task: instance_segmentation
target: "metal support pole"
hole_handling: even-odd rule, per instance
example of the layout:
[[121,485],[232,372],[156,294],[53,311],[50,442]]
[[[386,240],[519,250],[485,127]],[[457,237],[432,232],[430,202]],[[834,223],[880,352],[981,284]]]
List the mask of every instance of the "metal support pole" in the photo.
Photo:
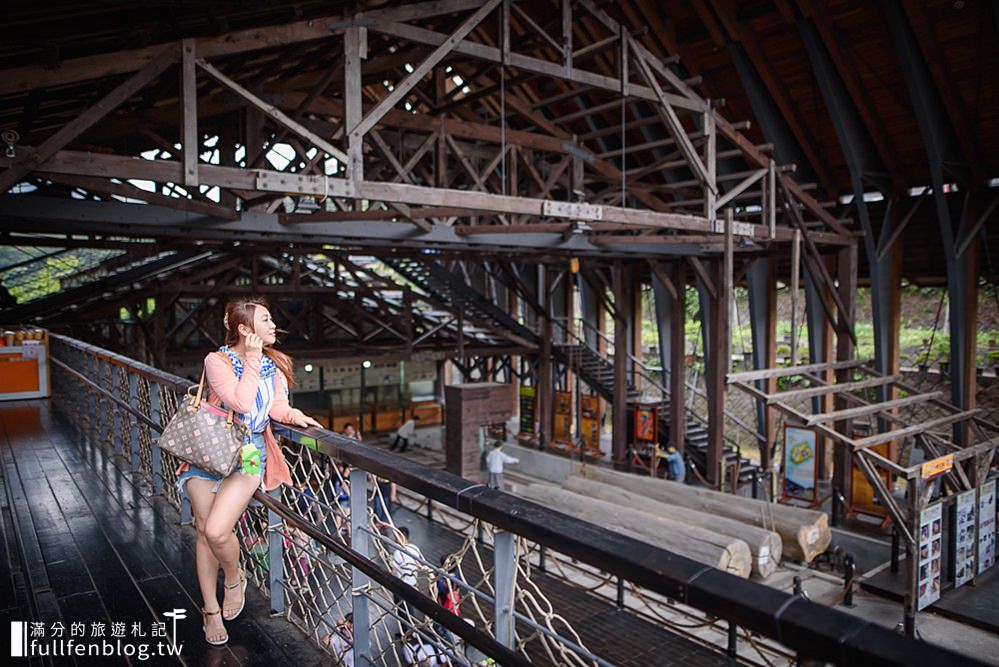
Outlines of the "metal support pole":
[[[268,524],[267,539],[269,559],[268,576],[270,599],[271,615],[284,613],[286,605],[284,586],[283,531],[284,522],[281,516],[272,510],[268,509]],[[268,492],[267,494],[280,501],[280,492],[278,488]]]
[[843,605],[847,607],[853,607],[853,581],[856,571],[856,564],[853,555],[848,553],[844,560],[845,570],[844,574],[845,586],[845,592]]
[[[96,388],[94,388],[95,410],[93,413],[94,434],[95,438],[94,442],[103,450],[104,448],[102,440],[102,417],[104,413],[102,405],[103,399],[101,392]],[[94,373],[91,379],[98,387],[102,385],[103,361],[97,357],[93,357],[93,367]]]
[[900,538],[898,531],[893,526],[891,543],[890,566],[890,571],[893,573],[898,573],[900,560],[899,556]]
[[513,648],[514,644],[514,601],[513,597],[516,571],[515,537],[513,533],[502,531],[497,531],[494,536],[494,584],[495,592],[494,633],[497,640],[505,646]]
[[366,390],[365,383],[365,369],[364,362],[362,362],[360,373],[359,415],[359,419],[358,432],[362,434],[367,430],[364,422],[366,402],[365,397]]
[[737,656],[737,638],[738,626],[730,621],[728,627],[728,633],[727,656],[731,659],[735,659]]
[[540,545],[539,550],[539,559],[538,568],[542,573],[546,572],[546,548],[544,545]]
[[[111,452],[112,456],[122,453],[124,444],[123,442],[119,443],[119,436],[121,432],[122,417],[120,408],[112,400],[111,405]],[[119,386],[115,379],[115,372],[118,367],[112,366],[110,370],[111,384],[110,392],[113,397],[121,399]]]
[[617,577],[617,593],[616,602],[618,610],[624,610],[624,581],[621,577]]
[[[161,461],[161,453],[157,443],[160,434],[153,429],[150,429],[151,451],[151,467],[150,474],[152,487],[152,491],[154,495],[162,492],[163,480]],[[150,419],[156,423],[162,425],[161,404],[160,393],[162,385],[150,383]]]
[[[355,664],[368,665],[371,659],[370,646],[370,628],[367,592],[369,581],[367,576],[357,568],[352,568],[351,584],[352,588],[352,608],[354,632],[354,641],[353,645]],[[369,558],[369,543],[367,531],[367,472],[358,468],[352,468],[350,475],[351,492],[350,498],[351,548],[364,558]]]
[[[139,424],[137,419],[133,417],[131,420],[130,449],[131,453],[131,469],[133,473],[138,471],[141,464],[139,450]],[[137,377],[134,372],[129,374],[129,405],[138,412],[139,408],[137,394]]]
[[[94,440],[97,405],[96,390],[88,384],[86,388],[87,396],[87,410],[86,417],[87,427],[85,440],[91,444]],[[96,358],[91,355],[85,353],[84,375],[92,379],[95,376],[93,370],[96,365]]]
[[920,508],[921,483],[918,478],[908,479],[906,494],[908,509],[905,517],[909,526],[913,539],[912,543],[906,540],[906,560],[904,604],[904,614],[903,623],[905,636],[915,638],[915,625],[918,597],[918,572],[919,546],[917,542],[919,531],[918,525]]

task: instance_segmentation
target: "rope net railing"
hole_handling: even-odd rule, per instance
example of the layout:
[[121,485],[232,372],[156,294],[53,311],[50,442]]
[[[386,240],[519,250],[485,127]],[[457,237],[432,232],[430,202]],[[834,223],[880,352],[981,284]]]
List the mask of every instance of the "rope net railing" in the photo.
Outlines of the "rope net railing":
[[[235,526],[248,578],[284,616],[314,642],[347,665],[352,659],[343,629],[358,594],[369,599],[370,661],[377,665],[422,664],[489,665],[491,659],[433,620],[414,610],[386,587],[371,581],[362,591],[352,587],[352,566],[290,522],[278,521],[255,499]],[[189,521],[190,514],[173,483],[180,460],[156,448],[154,439],[175,413],[187,383],[180,378],[143,374],[58,341],[53,343],[54,357],[83,372],[76,374],[54,363],[54,392],[65,415],[109,456],[126,461],[153,493],[159,493]],[[465,516],[463,532],[452,532],[455,544],[439,559],[430,559],[417,549],[403,547],[402,528],[395,523],[389,483],[369,473],[362,510],[365,514],[362,528],[370,544],[370,559],[385,570],[415,580],[415,587],[431,599],[445,603],[467,623],[494,635],[495,571],[492,546],[496,529],[489,524]],[[532,579],[535,570],[528,562],[526,542],[516,540],[512,648],[533,664],[583,666],[612,664],[589,651],[579,634]],[[351,490],[350,467],[315,448],[281,440],[293,484],[279,487],[278,499],[347,548],[351,543]],[[413,492],[401,489],[400,495],[411,496]]]
[[[728,621],[674,601],[667,597],[640,587],[631,582],[621,582],[625,594],[620,594],[618,577],[531,541],[522,540],[519,551],[521,555],[519,567],[533,574],[532,583],[537,581],[539,575],[552,578],[613,604],[619,605],[634,615],[695,641],[713,650],[724,651],[728,647]],[[399,505],[413,513],[424,516],[448,530],[463,536],[472,546],[489,535],[479,535],[477,522],[467,520],[461,513],[416,494],[404,491],[399,493]],[[748,664],[767,665],[790,665],[796,662],[796,656],[777,642],[743,630],[740,634],[739,660]]]
[[[605,629],[566,599],[584,600],[615,601],[618,608],[655,625],[649,630],[681,635],[718,650],[726,636],[726,653],[750,664],[784,665],[808,655],[836,661],[838,656],[878,656],[884,664],[910,664],[917,648],[873,625],[793,595],[747,581],[512,496],[317,428],[309,431],[279,427],[292,481],[268,493],[258,492],[235,527],[248,577],[269,600],[272,614],[284,616],[341,664],[353,664],[353,651],[375,665],[426,664],[477,665],[498,663],[514,665],[612,665],[587,645]],[[161,451],[155,441],[189,387],[186,380],[78,341],[55,335],[51,344],[55,403],[79,434],[79,438],[107,451],[154,495],[160,495],[180,511],[181,523],[192,520],[188,502],[177,496],[173,482],[179,461]],[[918,653],[931,664],[944,664],[950,653],[921,645]],[[425,551],[407,543],[407,528],[419,525],[423,533]],[[790,631],[803,615],[809,619],[808,645]],[[422,508],[436,516],[432,523],[417,517]],[[349,620],[359,614],[359,622],[351,634]],[[602,638],[602,651],[615,646]]]

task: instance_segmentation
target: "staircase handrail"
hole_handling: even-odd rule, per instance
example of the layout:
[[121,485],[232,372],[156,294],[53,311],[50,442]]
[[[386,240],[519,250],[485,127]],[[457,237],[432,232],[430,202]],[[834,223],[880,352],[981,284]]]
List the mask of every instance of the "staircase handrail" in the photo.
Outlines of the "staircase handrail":
[[[659,371],[666,378],[672,370],[650,365],[632,354],[626,354],[628,358],[638,366],[639,370],[638,375],[660,390],[664,396],[669,394],[665,385],[651,374]],[[727,410],[723,413],[737,426],[762,443],[766,443],[766,437],[754,429],[737,416]],[[685,378],[685,386],[688,391],[697,396],[707,399],[706,393],[698,388],[689,378]],[[586,343],[585,339],[577,336],[570,325],[562,328],[574,339],[601,357],[599,352],[593,349]],[[572,318],[582,323],[584,327],[589,327],[599,335],[607,339],[608,335],[600,331],[581,318]],[[701,423],[707,425],[707,421],[688,406],[688,413]],[[737,443],[726,435],[726,439],[738,447]],[[568,322],[569,318],[556,318],[562,322]]]

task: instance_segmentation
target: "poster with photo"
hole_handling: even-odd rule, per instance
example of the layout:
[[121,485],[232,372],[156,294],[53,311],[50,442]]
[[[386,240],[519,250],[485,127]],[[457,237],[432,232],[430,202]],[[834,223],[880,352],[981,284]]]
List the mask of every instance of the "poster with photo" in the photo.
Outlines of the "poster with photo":
[[535,387],[521,386],[519,392],[520,414],[520,432],[527,434],[535,434]]
[[942,525],[942,504],[938,502],[926,507],[920,515],[918,546],[918,561],[917,610],[921,610],[936,601],[940,598],[941,583]]
[[990,567],[995,564],[996,554],[996,480],[992,480],[979,487],[978,548],[978,573],[980,574]]
[[955,576],[955,587],[959,587],[972,579],[975,575],[976,516],[975,512],[976,500],[976,490],[971,490],[958,495],[956,501],[956,533]]
[[787,425],[785,429],[784,456],[784,496],[789,497],[815,500],[817,483],[816,452],[817,435],[815,430],[804,427]]

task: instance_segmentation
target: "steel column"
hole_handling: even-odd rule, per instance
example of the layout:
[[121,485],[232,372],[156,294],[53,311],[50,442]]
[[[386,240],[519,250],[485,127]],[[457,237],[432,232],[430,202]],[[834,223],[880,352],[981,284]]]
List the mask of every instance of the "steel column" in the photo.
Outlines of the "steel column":
[[[367,593],[369,582],[368,576],[356,568],[351,568],[352,608],[354,629],[353,644],[355,665],[367,665],[371,661],[369,607]],[[352,467],[350,474],[351,493],[350,498],[351,547],[360,557],[369,558],[368,515],[368,472],[358,467]]]
[[516,578],[516,537],[513,533],[497,530],[494,534],[494,563],[493,582],[495,594],[494,601],[494,619],[493,628],[496,639],[505,646],[513,648],[515,635],[514,600],[514,590]]
[[[776,260],[773,256],[751,260],[746,274],[749,302],[749,309],[754,369],[759,370],[776,367],[776,325],[777,321]],[[776,441],[776,417],[774,410],[761,401],[757,401],[756,406],[758,431],[765,435],[766,443],[759,443],[761,467],[764,471],[770,469],[770,452]],[[768,394],[776,392],[776,380],[772,378],[755,381],[757,389]]]

